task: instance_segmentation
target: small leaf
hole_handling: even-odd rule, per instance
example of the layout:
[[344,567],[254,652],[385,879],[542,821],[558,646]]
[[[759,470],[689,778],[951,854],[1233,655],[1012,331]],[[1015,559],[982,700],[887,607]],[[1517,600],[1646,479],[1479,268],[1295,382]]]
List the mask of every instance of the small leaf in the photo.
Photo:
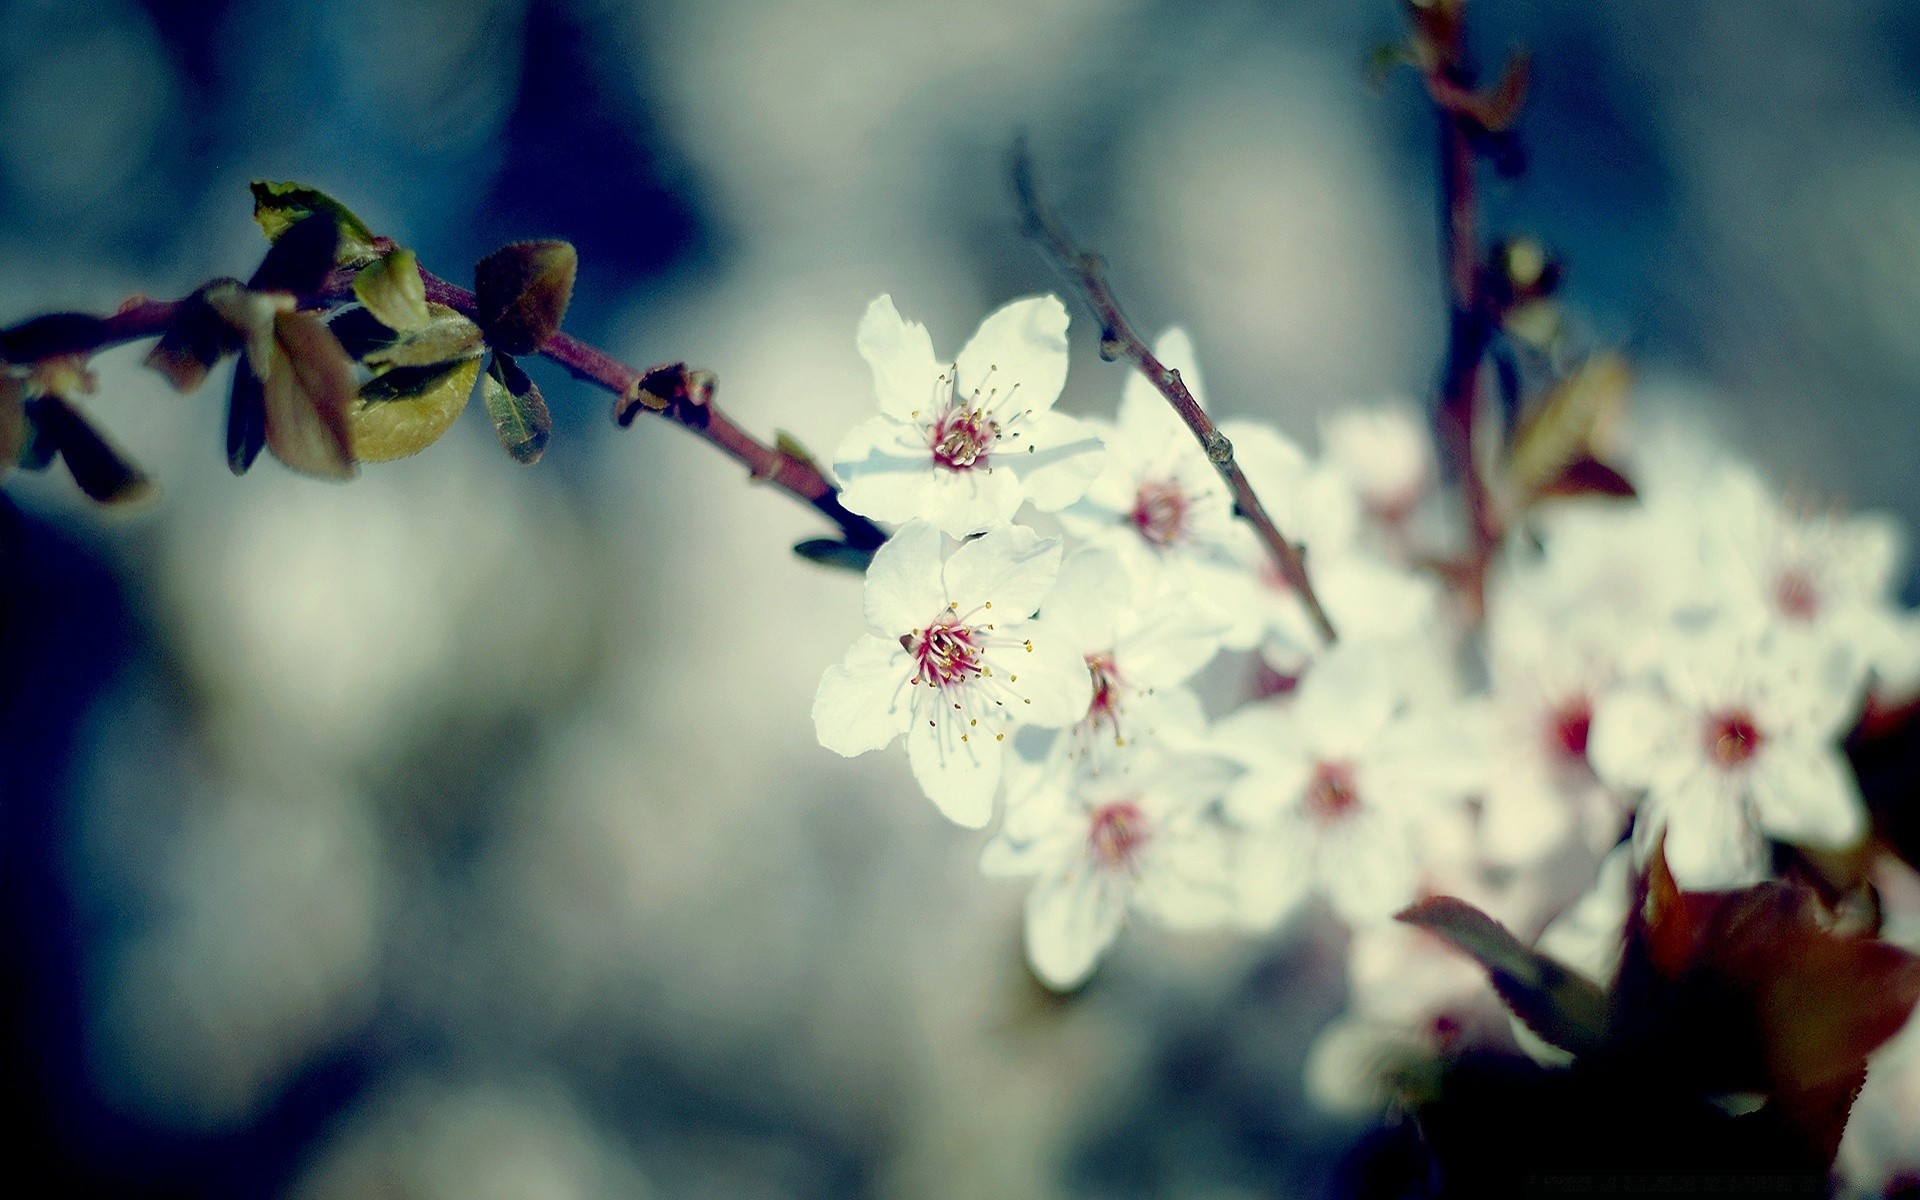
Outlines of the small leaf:
[[116,449],[74,408],[58,396],[46,395],[32,402],[35,420],[51,444],[59,453],[82,492],[99,503],[114,505],[138,502],[151,496],[154,490],[151,482]]
[[689,368],[683,361],[654,366],[628,386],[624,393],[615,400],[613,414],[617,424],[625,428],[643,411],[661,412],[678,403],[702,406],[708,403],[717,385],[713,372]]
[[341,479],[353,477],[352,437],[348,414],[356,395],[352,362],[322,321],[312,313],[296,310],[279,314],[274,323],[272,360],[262,379],[266,417],[265,441],[275,456],[292,469],[317,476]]
[[196,390],[222,356],[240,348],[244,339],[209,303],[206,293],[215,288],[236,288],[240,286],[236,280],[218,280],[186,298],[159,340],[146,357],[145,364],[164,376],[178,392],[187,393]]
[[276,241],[293,225],[317,212],[326,212],[334,218],[339,232],[334,264],[344,267],[364,265],[379,254],[378,239],[362,221],[342,204],[316,189],[298,183],[255,180],[250,185],[255,202],[254,217],[268,238]]
[[1632,372],[1625,359],[1612,353],[1590,357],[1543,396],[1514,434],[1504,473],[1516,499],[1523,505],[1532,502],[1569,467],[1583,459],[1598,458],[1622,415],[1632,383]]
[[367,308],[354,306],[340,310],[328,318],[327,324],[350,358],[360,361],[393,343],[400,335],[381,322]]
[[841,540],[829,538],[820,538],[800,542],[794,546],[795,553],[808,560],[822,565],[864,574],[873,559],[873,551],[859,549]]
[[532,464],[541,457],[551,432],[551,417],[539,390],[510,357],[496,349],[482,384],[483,397],[501,443],[511,456],[523,464]]
[[1504,1002],[1529,1029],[1551,1044],[1577,1055],[1598,1048],[1607,1033],[1607,998],[1600,986],[1552,959],[1525,946],[1494,919],[1471,905],[1452,897],[1438,896],[1423,901],[1397,914],[1396,919],[1438,935],[1473,958],[1488,970],[1492,983]]
[[1616,469],[1589,456],[1569,464],[1558,477],[1539,490],[1538,494],[1540,498],[1600,495],[1622,499],[1633,498],[1636,494],[1631,482]]
[[476,297],[478,321],[489,344],[514,355],[536,352],[560,327],[572,292],[577,266],[576,249],[564,241],[532,241],[507,244],[476,265]]
[[365,267],[355,276],[353,287],[355,295],[370,313],[385,325],[396,331],[409,332],[425,326],[432,318],[425,297],[424,283],[415,254],[408,249],[396,249]]
[[291,225],[274,241],[246,286],[255,292],[286,292],[301,298],[318,292],[335,263],[340,234],[335,218],[329,212],[316,212]]
[[263,384],[250,363],[244,358],[236,362],[227,412],[226,443],[228,465],[235,476],[245,475],[266,443],[266,412]]
[[432,367],[395,368],[363,386],[350,414],[354,457],[360,461],[385,462],[416,454],[441,437],[450,428],[468,402],[480,369],[478,357]]
[[428,303],[429,321],[409,333],[392,338],[388,343],[361,356],[366,365],[377,370],[385,368],[431,366],[479,356],[482,349],[482,339],[479,327],[452,308],[435,303]]

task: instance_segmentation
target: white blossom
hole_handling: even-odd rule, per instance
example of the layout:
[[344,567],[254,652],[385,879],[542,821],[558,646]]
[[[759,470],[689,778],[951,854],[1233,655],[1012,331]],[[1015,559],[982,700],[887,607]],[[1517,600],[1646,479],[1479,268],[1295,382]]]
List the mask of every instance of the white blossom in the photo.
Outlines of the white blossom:
[[1079,498],[1101,470],[1103,456],[1097,432],[1086,423],[1053,411],[1067,374],[1067,312],[1056,296],[1031,297],[1010,303],[990,315],[952,363],[937,362],[925,327],[902,319],[889,295],[873,300],[859,326],[858,347],[873,371],[881,413],[853,428],[834,455],[834,469],[844,484],[840,499],[849,509],[880,521],[927,520],[951,536],[961,536],[1014,517],[1024,499],[1043,511],[1055,511]]
[[1235,901],[1229,885],[1225,832],[1207,812],[1239,772],[1231,762],[1216,756],[1165,751],[1145,744],[1097,764],[1092,759],[1056,760],[1032,768],[1025,786],[1010,798],[1008,823],[983,852],[981,870],[991,875],[1036,877],[1024,910],[1027,956],[1036,975],[1054,989],[1068,990],[1084,982],[1132,912],[1171,928],[1190,929],[1226,923]]
[[1856,782],[1838,744],[1853,708],[1819,683],[1823,665],[1803,641],[1775,639],[1723,624],[1704,632],[1671,638],[1657,682],[1639,681],[1609,691],[1594,712],[1588,756],[1600,778],[1626,793],[1645,791],[1634,833],[1642,862],[1663,833],[1667,860],[1677,883],[1690,890],[1711,890],[1753,883],[1768,875],[1766,838],[1824,848],[1846,848],[1865,834],[1866,815]]
[[1396,404],[1370,408],[1341,409],[1321,421],[1321,440],[1325,455],[1352,479],[1369,513],[1376,519],[1391,523],[1402,519],[1416,507],[1436,479],[1435,457],[1428,424],[1413,406]]
[[913,773],[927,795],[949,818],[966,827],[982,827],[990,819],[1008,731],[1021,724],[1062,727],[1085,716],[1092,688],[1084,661],[1043,622],[1031,619],[1053,585],[1060,562],[1060,544],[1019,526],[999,526],[944,555],[942,533],[927,522],[909,522],[877,552],[867,574],[864,605],[870,633],[852,646],[842,663],[825,671],[812,712],[820,744],[846,757],[884,747],[904,732]]

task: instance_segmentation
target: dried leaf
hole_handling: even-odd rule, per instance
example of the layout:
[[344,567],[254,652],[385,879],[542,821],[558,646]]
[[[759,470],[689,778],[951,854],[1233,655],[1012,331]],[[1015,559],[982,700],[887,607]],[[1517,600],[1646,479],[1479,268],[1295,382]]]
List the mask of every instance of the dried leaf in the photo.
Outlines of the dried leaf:
[[265,441],[272,453],[291,469],[316,476],[344,479],[355,475],[349,411],[356,396],[352,362],[322,321],[312,313],[297,310],[282,313],[275,319],[272,361],[262,378],[266,418]]
[[441,437],[452,425],[469,401],[479,370],[478,357],[432,367],[396,368],[363,386],[350,414],[354,457],[360,461],[385,462],[416,454]]
[[340,234],[334,215],[325,211],[314,213],[294,223],[273,241],[259,267],[247,282],[248,289],[258,292],[285,292],[300,297],[310,296],[320,290],[335,263]]
[[717,384],[716,376],[710,371],[689,368],[683,361],[654,366],[632,384],[615,400],[613,414],[617,424],[625,428],[643,411],[662,411],[679,402],[700,407],[708,403]]
[[1636,492],[1631,482],[1616,469],[1594,458],[1583,458],[1568,465],[1557,479],[1551,481],[1537,492],[1540,498],[1594,495],[1625,499],[1634,497]]
[[560,327],[572,292],[577,266],[576,250],[564,241],[531,241],[508,244],[476,264],[476,297],[478,321],[489,344],[514,355],[536,352]]
[[263,386],[251,363],[243,358],[236,362],[227,412],[226,445],[228,464],[233,475],[245,475],[266,443],[266,412]]
[[74,408],[58,396],[48,395],[31,402],[35,422],[66,464],[76,483],[87,496],[99,503],[113,505],[133,503],[149,498],[155,492],[152,483],[115,448]]
[[510,357],[496,349],[482,384],[483,397],[501,443],[511,456],[523,464],[532,464],[540,458],[550,437],[551,417],[539,390]]
[[1551,1044],[1577,1055],[1590,1051],[1602,1044],[1607,1028],[1607,998],[1598,984],[1526,946],[1486,913],[1455,897],[1439,896],[1424,900],[1398,914],[1396,919],[1438,935],[1473,958],[1488,970],[1492,983],[1504,1002],[1532,1031]]
[[268,238],[276,241],[293,225],[317,212],[331,214],[337,226],[338,238],[334,260],[336,265],[346,267],[363,265],[379,255],[378,239],[362,221],[342,204],[318,190],[299,183],[256,180],[250,184],[255,203],[254,218]]
[[208,302],[207,293],[216,289],[239,288],[238,280],[215,281],[186,298],[165,331],[145,359],[145,364],[165,377],[178,392],[187,393],[196,390],[222,356],[240,348],[245,339]]
[[1632,381],[1632,372],[1625,359],[1616,354],[1599,354],[1588,359],[1542,397],[1515,433],[1507,457],[1505,478],[1518,504],[1531,504],[1572,465],[1584,459],[1602,459],[1605,445],[1622,416]]
[[389,328],[403,333],[418,330],[432,319],[425,296],[424,282],[415,253],[406,249],[396,249],[365,267],[355,276],[353,287],[355,295],[370,313]]

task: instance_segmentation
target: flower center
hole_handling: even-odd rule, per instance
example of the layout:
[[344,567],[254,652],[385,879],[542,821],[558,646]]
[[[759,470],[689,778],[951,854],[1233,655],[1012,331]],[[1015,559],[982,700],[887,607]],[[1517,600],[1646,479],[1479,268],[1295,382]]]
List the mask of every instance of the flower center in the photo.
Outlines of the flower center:
[[1109,654],[1091,654],[1086,656],[1086,663],[1092,680],[1092,698],[1086,720],[1087,724],[1095,728],[1104,724],[1118,732],[1118,725],[1121,683],[1115,662]]
[[948,619],[902,637],[901,644],[914,656],[916,667],[912,682],[944,687],[962,683],[984,671],[980,661],[982,648],[975,643],[975,630]]
[[931,434],[931,449],[937,463],[951,470],[965,470],[985,465],[992,445],[999,433],[999,425],[979,409],[967,407],[952,408],[935,422]]
[[1706,732],[1707,748],[1712,759],[1719,767],[1730,769],[1747,762],[1759,751],[1764,737],[1749,715],[1743,711],[1734,711],[1716,715],[1708,721]]
[[1810,621],[1817,615],[1820,599],[1817,587],[1809,573],[1800,567],[1782,570],[1775,581],[1775,600],[1779,611],[1788,618],[1800,621]]
[[1346,762],[1322,762],[1317,765],[1305,795],[1305,806],[1310,815],[1325,824],[1343,820],[1358,808],[1360,801],[1353,764]]
[[1145,816],[1135,802],[1128,800],[1109,803],[1095,809],[1091,816],[1088,839],[1089,849],[1096,862],[1109,869],[1130,869],[1139,851],[1148,839],[1149,831]]
[[1148,481],[1141,485],[1129,519],[1145,540],[1156,546],[1166,547],[1180,540],[1185,534],[1190,502],[1177,483],[1169,481]]
[[1549,718],[1547,731],[1549,747],[1569,760],[1585,760],[1592,719],[1592,707],[1588,700],[1581,698],[1570,701],[1553,712]]

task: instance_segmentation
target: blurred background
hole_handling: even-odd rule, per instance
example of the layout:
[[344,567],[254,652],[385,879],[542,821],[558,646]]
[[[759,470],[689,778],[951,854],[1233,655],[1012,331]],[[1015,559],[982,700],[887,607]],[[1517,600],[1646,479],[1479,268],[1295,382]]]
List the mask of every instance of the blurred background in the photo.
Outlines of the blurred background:
[[[0,559],[0,1062],[11,1173],[64,1195],[348,1197],[1304,1197],[1339,1188],[1367,1125],[1320,1115],[1301,1096],[1304,1047],[1344,1002],[1337,932],[1309,928],[1276,943],[1132,933],[1086,992],[1061,1002],[1028,980],[1018,949],[1019,886],[976,875],[980,837],[943,824],[893,754],[846,762],[816,747],[807,711],[820,673],[860,631],[859,582],[789,554],[818,524],[686,434],[655,421],[616,430],[605,397],[531,363],[557,417],[553,446],[533,470],[507,460],[478,411],[425,453],[339,488],[263,465],[236,481],[220,456],[225,377],[182,399],[128,349],[103,356],[89,412],[163,485],[160,500],[128,516],[91,511],[62,473],[10,477]],[[1329,405],[1428,395],[1443,338],[1430,123],[1412,74],[1369,86],[1366,54],[1399,32],[1396,3],[1258,0],[1197,6],[1138,0],[680,0],[11,1],[0,6],[0,320],[181,292],[259,260],[246,181],[293,178],[325,188],[453,280],[503,240],[560,236],[581,251],[569,329],[639,365],[681,358],[719,373],[721,402],[750,430],[787,430],[824,455],[873,402],[852,329],[869,299],[887,290],[948,355],[1004,299],[1059,286],[1017,231],[1004,176],[1012,137],[1030,132],[1045,183],[1144,328],[1191,328],[1219,411],[1270,417],[1310,444]],[[1914,427],[1920,372],[1920,8],[1895,0],[1474,0],[1478,48],[1490,63],[1516,44],[1536,53],[1525,179],[1488,188],[1492,230],[1536,233],[1565,256],[1585,337],[1635,356],[1652,405],[1681,405],[1803,494],[1920,517]],[[1109,410],[1122,387],[1078,314],[1068,410]]]

